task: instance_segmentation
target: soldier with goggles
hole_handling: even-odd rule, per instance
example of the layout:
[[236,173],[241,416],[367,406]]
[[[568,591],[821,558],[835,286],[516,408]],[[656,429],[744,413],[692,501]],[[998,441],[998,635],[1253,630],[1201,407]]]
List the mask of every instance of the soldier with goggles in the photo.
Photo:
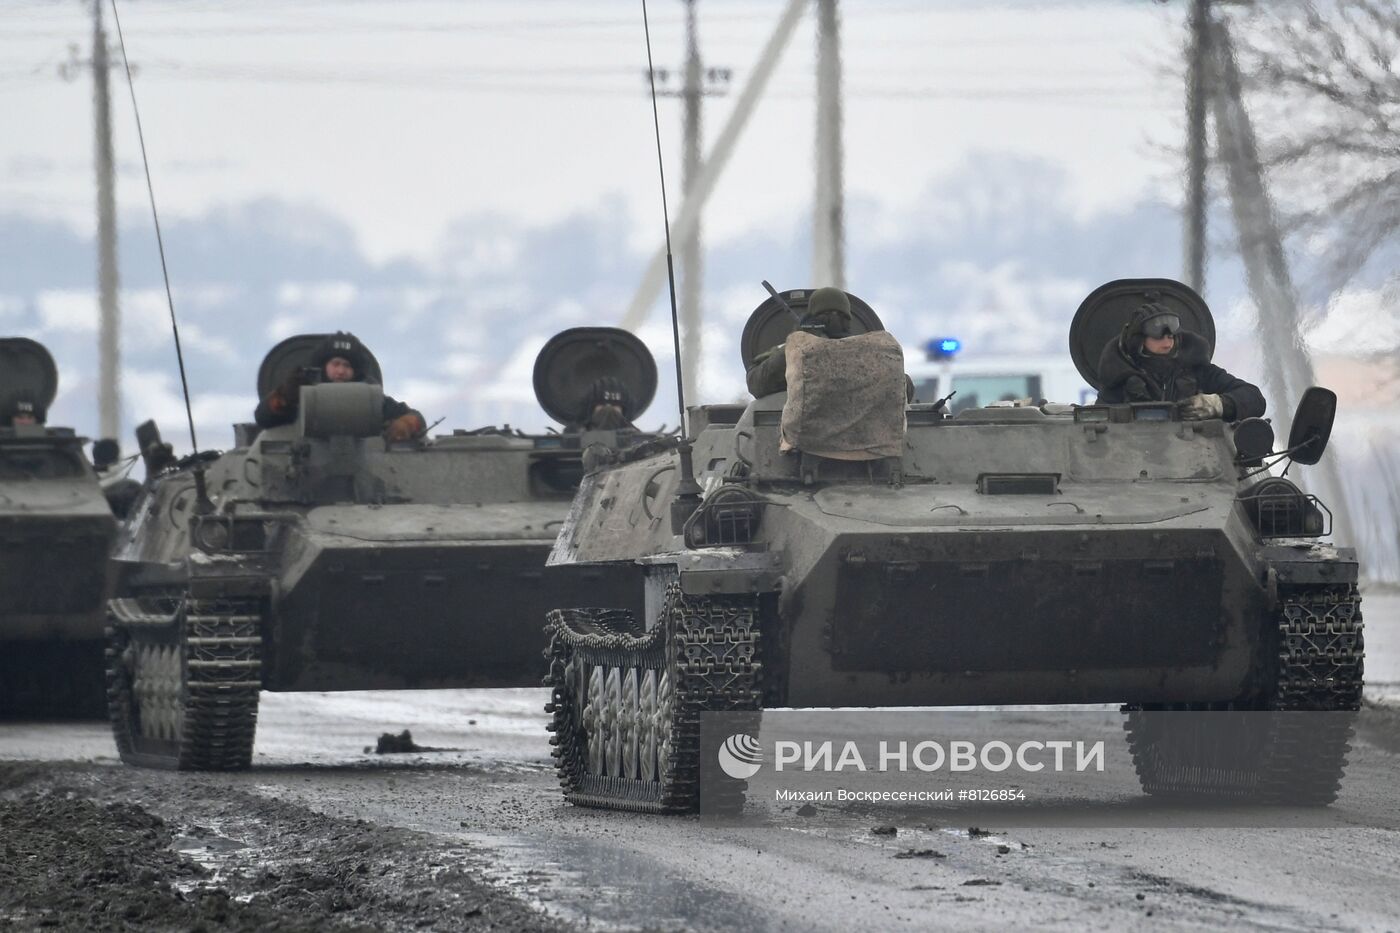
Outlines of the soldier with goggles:
[[1137,309],[1118,337],[1108,342],[1101,355],[1098,369],[1102,384],[1097,404],[1162,401],[1177,401],[1183,420],[1221,419],[1230,422],[1263,415],[1267,406],[1260,389],[1210,362],[1210,345],[1204,337],[1181,328],[1180,316],[1160,304],[1149,301]]

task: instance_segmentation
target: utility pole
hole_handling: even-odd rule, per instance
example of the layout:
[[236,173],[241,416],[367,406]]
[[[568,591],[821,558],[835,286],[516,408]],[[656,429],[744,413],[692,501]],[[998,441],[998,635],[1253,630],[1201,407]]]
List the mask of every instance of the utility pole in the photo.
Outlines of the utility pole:
[[[1279,228],[1268,194],[1254,130],[1243,102],[1242,85],[1228,30],[1223,21],[1208,18],[1210,75],[1219,155],[1226,168],[1232,207],[1250,292],[1257,310],[1266,386],[1275,412],[1272,421],[1282,427],[1281,436],[1286,439],[1292,409],[1305,389],[1316,383],[1312,363],[1301,333],[1299,308]],[[1335,450],[1329,450],[1328,456],[1311,469],[1305,482],[1313,487],[1333,514],[1333,538],[1347,544],[1355,539]]]
[[844,211],[841,70],[837,0],[817,0],[818,38],[817,51],[816,189],[813,234],[813,287],[832,286],[844,289]]
[[[703,205],[713,191],[736,145],[792,36],[809,0],[788,0],[773,32],[752,68],[735,104],[702,165],[691,195],[683,199],[673,219],[671,232],[673,244],[683,244],[696,234]],[[666,256],[664,246],[653,253],[621,323],[623,328],[636,329],[646,320],[666,279]],[[657,80],[660,84],[667,76],[665,72],[657,71]],[[728,70],[721,70],[717,73],[728,83]]]
[[[680,314],[683,338],[682,351],[682,368],[686,397],[698,404],[698,377],[702,346],[702,292],[703,270],[702,235],[698,225],[696,235],[682,246],[681,258],[682,288]],[[682,94],[684,105],[683,119],[684,133],[682,179],[683,199],[693,194],[701,163],[702,115],[701,58],[699,53],[696,20],[696,0],[684,0],[686,8],[687,51],[684,88]]]
[[120,323],[114,164],[109,84],[109,69],[111,65],[102,14],[102,0],[93,0],[93,33],[91,59],[83,60],[78,57],[76,46],[70,48],[70,61],[59,67],[60,76],[72,81],[81,70],[90,69],[93,79],[94,141],[97,199],[97,215],[99,319],[99,383],[98,387],[99,437],[117,439],[120,435],[119,333]]
[[[697,189],[702,170],[703,125],[702,102],[705,96],[719,96],[726,93],[731,74],[728,69],[704,68],[699,50],[697,20],[697,0],[683,0],[686,7],[686,35],[687,49],[681,90],[658,90],[659,96],[680,97],[683,104],[682,184],[683,201],[689,201]],[[703,286],[703,248],[700,219],[697,215],[693,234],[680,242],[680,294],[678,298],[681,333],[682,369],[686,399],[698,402],[699,364],[702,356]],[[657,71],[657,84],[668,83],[670,72]]]
[[1190,0],[1188,60],[1186,89],[1187,157],[1185,208],[1184,275],[1186,283],[1199,293],[1204,293],[1205,280],[1207,219],[1206,215],[1207,127],[1207,104],[1208,100],[1207,67],[1210,32],[1209,28],[1210,0]]

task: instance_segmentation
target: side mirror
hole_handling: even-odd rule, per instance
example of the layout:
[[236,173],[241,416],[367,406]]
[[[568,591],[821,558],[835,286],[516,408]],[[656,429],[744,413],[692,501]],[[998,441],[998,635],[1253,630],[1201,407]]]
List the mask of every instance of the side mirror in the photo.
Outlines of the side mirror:
[[136,427],[137,447],[145,465],[148,476],[152,476],[176,462],[171,446],[163,441],[158,427],[153,420],[147,420]]
[[1315,465],[1320,459],[1327,446],[1335,417],[1337,398],[1333,391],[1319,387],[1311,387],[1305,391],[1297,406],[1292,423],[1287,449],[1294,462],[1306,465]]

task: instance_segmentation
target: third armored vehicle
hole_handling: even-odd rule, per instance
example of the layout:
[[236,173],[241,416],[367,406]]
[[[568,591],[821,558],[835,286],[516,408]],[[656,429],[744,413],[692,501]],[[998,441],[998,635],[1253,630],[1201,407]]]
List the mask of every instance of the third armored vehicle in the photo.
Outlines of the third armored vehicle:
[[[31,425],[0,426],[0,716],[101,716],[104,705],[102,682],[102,625],[108,554],[117,525],[80,439],[71,429]],[[0,338],[0,404],[8,404],[21,395],[45,411],[56,396],[58,378],[55,363],[45,347],[27,338]]]
[[[118,577],[110,607],[110,709],[118,749],[125,762],[185,769],[239,769],[250,764],[259,692],[538,685],[540,667],[540,622],[558,592],[574,600],[633,600],[614,586],[619,573],[606,567],[543,579],[544,562],[580,475],[583,450],[590,445],[625,446],[637,434],[628,428],[588,432],[586,414],[592,387],[605,378],[620,389],[626,422],[645,408],[655,390],[656,370],[647,348],[628,333],[608,328],[575,328],[552,339],[537,360],[535,385],[544,408],[575,429],[541,436],[486,428],[396,445],[384,441],[378,361],[367,358],[368,381],[301,388],[298,421],[256,433],[241,425],[236,450],[190,458],[155,475],[124,529],[114,554]],[[302,335],[279,343],[264,361],[257,380],[260,398],[306,364],[324,335]]]
[[[1222,793],[1316,804],[1333,800],[1345,761],[1349,728],[1309,748],[1275,731],[1227,785],[1192,759],[1191,747],[1157,741],[1140,712],[1153,709],[1356,710],[1361,696],[1362,642],[1355,552],[1325,543],[1326,509],[1287,479],[1262,474],[1257,464],[1270,452],[1274,434],[1263,420],[1182,422],[1171,402],[1114,406],[1039,404],[971,408],[949,418],[938,406],[890,400],[906,418],[892,455],[855,459],[818,456],[788,442],[792,393],[696,410],[685,448],[605,465],[584,478],[550,564],[626,570],[646,589],[644,615],[600,603],[563,604],[551,616],[551,723],[561,783],[569,800],[585,805],[672,812],[696,807],[700,712],[762,708],[1123,703],[1139,777],[1148,793]],[[1091,385],[1099,351],[1144,300],[1165,304],[1214,345],[1211,313],[1190,288],[1167,280],[1123,280],[1099,288],[1081,306],[1070,337],[1073,355]],[[1286,451],[1299,463],[1316,463],[1327,441],[1336,396],[1315,388],[1301,402]],[[741,347],[746,362],[787,336],[793,317],[772,297],[751,318]],[[857,333],[879,329],[879,319],[852,295]],[[687,453],[701,491],[686,501]],[[807,293],[795,290],[782,296],[799,313]],[[841,398],[846,387],[828,385],[825,398]]]

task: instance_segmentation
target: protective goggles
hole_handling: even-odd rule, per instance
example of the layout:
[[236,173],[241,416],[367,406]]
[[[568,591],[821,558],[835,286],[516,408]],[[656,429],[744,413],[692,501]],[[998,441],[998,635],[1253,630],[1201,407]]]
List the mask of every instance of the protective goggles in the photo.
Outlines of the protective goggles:
[[1177,314],[1159,314],[1144,321],[1141,326],[1141,330],[1144,336],[1151,338],[1161,338],[1167,336],[1175,336],[1180,330],[1180,319]]

